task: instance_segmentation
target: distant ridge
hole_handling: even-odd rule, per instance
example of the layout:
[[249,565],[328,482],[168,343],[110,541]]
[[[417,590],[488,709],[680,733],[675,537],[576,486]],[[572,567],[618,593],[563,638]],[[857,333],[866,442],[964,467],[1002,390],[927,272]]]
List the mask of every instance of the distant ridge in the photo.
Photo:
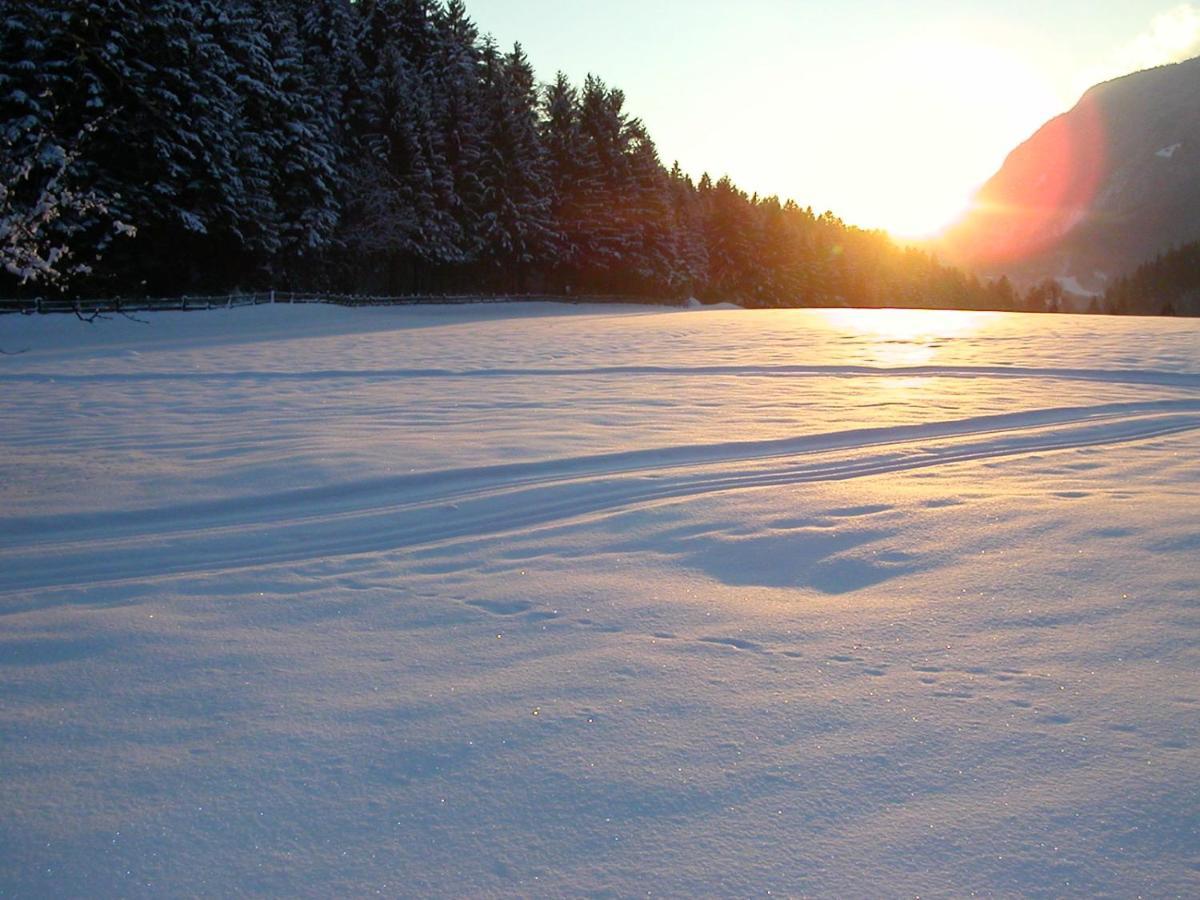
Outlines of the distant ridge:
[[999,171],[980,189],[968,214],[947,232],[941,247],[948,259],[993,274],[1005,273],[1021,284],[1053,276],[1075,291],[1101,293],[1111,280],[1170,247],[1200,238],[1200,57],[1121,77],[1090,88],[1072,110],[1050,121],[1011,153]]

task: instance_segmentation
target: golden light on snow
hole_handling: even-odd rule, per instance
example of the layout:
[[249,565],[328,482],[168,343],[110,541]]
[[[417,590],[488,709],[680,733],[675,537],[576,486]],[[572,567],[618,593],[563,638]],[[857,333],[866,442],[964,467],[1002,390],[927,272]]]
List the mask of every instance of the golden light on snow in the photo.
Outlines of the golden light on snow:
[[834,309],[823,312],[831,329],[862,338],[869,346],[865,349],[874,364],[886,367],[919,366],[932,363],[951,339],[967,337],[980,331],[994,314],[953,310],[882,309]]

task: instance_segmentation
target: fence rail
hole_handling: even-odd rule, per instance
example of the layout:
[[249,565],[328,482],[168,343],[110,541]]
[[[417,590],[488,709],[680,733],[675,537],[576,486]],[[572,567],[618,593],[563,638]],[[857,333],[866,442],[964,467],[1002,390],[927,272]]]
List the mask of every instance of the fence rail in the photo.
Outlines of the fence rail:
[[58,298],[0,299],[0,314],[75,314],[82,317],[92,317],[97,315],[163,311],[194,311],[273,304],[328,304],[353,307],[372,306],[455,305],[526,302],[591,303],[619,303],[679,306],[681,301],[657,298],[627,297],[604,295],[563,295],[541,294],[483,295],[458,294],[448,295],[406,295],[398,296],[330,293],[326,292],[292,292],[269,291],[258,293],[219,295],[189,295],[173,298],[144,298],[68,299]]

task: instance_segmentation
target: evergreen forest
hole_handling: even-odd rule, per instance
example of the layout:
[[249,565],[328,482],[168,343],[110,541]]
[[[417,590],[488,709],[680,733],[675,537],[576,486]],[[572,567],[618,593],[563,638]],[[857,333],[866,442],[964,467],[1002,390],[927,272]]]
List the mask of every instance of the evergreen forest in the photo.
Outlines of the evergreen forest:
[[519,44],[505,49],[478,32],[462,0],[43,0],[7,5],[0,38],[0,295],[151,296],[266,289],[399,294],[486,293],[727,300],[754,306],[912,306],[1052,310],[1041,296],[1019,296],[1006,279],[984,282],[923,252],[788,200],[747,194],[727,177],[693,177],[662,160],[646,125],[627,111],[624,93],[593,74],[577,85],[563,75],[541,85]]

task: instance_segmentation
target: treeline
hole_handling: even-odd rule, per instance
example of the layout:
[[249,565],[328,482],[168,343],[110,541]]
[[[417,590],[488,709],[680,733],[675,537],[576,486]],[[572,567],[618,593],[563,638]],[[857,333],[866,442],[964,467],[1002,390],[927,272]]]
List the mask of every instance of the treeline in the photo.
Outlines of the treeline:
[[896,305],[1012,309],[1027,305],[1005,280],[986,284],[917,250],[899,248],[882,232],[861,230],[776,197],[749,196],[728,179],[692,178],[662,163],[644,124],[626,113],[623,94],[594,76],[575,86],[564,76],[541,86],[519,45],[505,52],[477,32],[461,0],[293,0],[41,0],[8,6],[0,28],[0,263],[3,293],[159,295],[265,287],[398,293],[451,291],[589,293],[732,300],[754,305]]
[[1176,248],[1139,267],[1131,275],[1117,279],[1105,293],[1100,311],[1115,314],[1200,316],[1200,242],[1193,242]]

